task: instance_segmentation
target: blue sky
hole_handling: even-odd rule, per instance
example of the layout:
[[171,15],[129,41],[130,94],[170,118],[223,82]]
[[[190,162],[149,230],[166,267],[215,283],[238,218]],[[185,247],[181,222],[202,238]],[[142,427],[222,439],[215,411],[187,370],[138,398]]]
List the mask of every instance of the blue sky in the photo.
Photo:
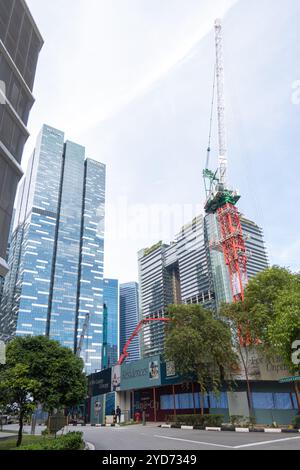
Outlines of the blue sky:
[[[206,156],[214,58],[214,39],[212,27],[215,17],[224,17],[224,31],[226,74],[226,93],[230,184],[239,188],[243,196],[240,205],[241,211],[263,227],[271,262],[290,267],[297,272],[300,268],[300,220],[296,210],[300,206],[299,185],[299,155],[300,81],[299,0],[213,0],[54,0],[46,2],[27,0],[46,42],[40,59],[35,88],[36,103],[31,115],[29,127],[32,135],[26,147],[25,165],[40,127],[45,122],[66,131],[67,138],[86,146],[88,156],[106,163],[108,171],[105,275],[125,282],[137,279],[137,251],[161,239],[169,241],[184,222],[201,210],[204,198],[202,172]],[[165,215],[175,207],[184,208],[173,219]],[[217,147],[214,132],[212,166],[216,165]],[[164,215],[165,223],[155,221],[158,207]]]

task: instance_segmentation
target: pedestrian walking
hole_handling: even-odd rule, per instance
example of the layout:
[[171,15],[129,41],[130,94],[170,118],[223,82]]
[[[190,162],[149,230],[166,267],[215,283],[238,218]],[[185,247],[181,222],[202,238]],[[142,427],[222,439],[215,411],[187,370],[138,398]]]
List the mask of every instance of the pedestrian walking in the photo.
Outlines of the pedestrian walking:
[[116,414],[118,421],[119,425],[121,422],[121,415],[122,413],[120,407],[118,406],[116,410]]

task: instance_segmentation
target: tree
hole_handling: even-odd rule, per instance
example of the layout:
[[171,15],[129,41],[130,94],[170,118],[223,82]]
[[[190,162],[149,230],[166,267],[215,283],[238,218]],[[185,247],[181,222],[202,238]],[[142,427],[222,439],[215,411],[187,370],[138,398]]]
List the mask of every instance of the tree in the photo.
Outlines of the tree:
[[[254,411],[250,381],[250,362],[253,354],[259,346],[257,340],[260,336],[259,333],[261,324],[258,312],[256,309],[256,315],[251,317],[249,316],[249,312],[245,304],[245,303],[240,302],[233,304],[223,304],[221,311],[221,315],[228,321],[231,326],[232,332],[232,340],[233,346],[239,357],[239,361],[243,368],[247,385],[247,394],[250,416],[254,418]],[[262,317],[264,317],[264,309],[263,311]]]
[[270,331],[277,317],[281,315],[278,304],[284,292],[290,290],[295,280],[295,276],[289,270],[275,266],[260,273],[255,277],[250,280],[245,292],[245,297],[244,302],[240,302],[229,304],[223,304],[220,310],[220,314],[224,319],[228,320],[232,328],[234,344],[244,370],[247,384],[247,391],[250,413],[252,417],[254,412],[253,407],[249,370],[251,357],[261,350],[263,354],[273,357],[278,353],[278,349],[275,345],[275,342],[271,340]]
[[274,266],[263,271],[250,280],[245,292],[245,302],[248,309],[250,309],[258,305],[264,306],[268,312],[273,313],[274,311],[274,305],[281,291],[287,287],[292,281],[293,283],[294,275],[288,269],[276,266]]
[[29,368],[23,364],[16,364],[14,367],[8,368],[2,373],[0,375],[0,400],[4,405],[8,405],[8,399],[12,408],[18,410],[19,420],[19,430],[18,434],[17,447],[21,446],[22,440],[24,420],[32,413],[35,407],[36,403],[34,399],[35,394],[38,393],[41,384],[36,380],[28,378]]
[[46,337],[27,337],[14,339],[7,347],[7,363],[0,371],[0,395],[5,396],[9,390],[9,404],[18,406],[19,426],[18,446],[21,446],[23,424],[26,413],[40,403],[46,411],[51,413],[56,409],[78,405],[86,396],[87,388],[86,378],[83,372],[83,361],[74,355],[70,349],[62,347],[59,343]]
[[[230,328],[222,321],[214,318],[212,312],[199,305],[180,305],[169,307],[169,315],[172,320],[167,326],[165,346],[165,355],[167,360],[174,362],[177,372],[190,380],[196,379],[200,386],[202,396],[210,390],[217,394],[219,393],[225,376],[225,371],[230,370],[232,366],[236,363],[236,356],[232,349]],[[203,398],[200,412],[204,413]]]
[[[296,350],[297,348],[299,351],[300,341],[300,277],[295,275],[294,282],[289,285],[289,288],[282,291],[275,304],[275,316],[274,321],[268,328],[269,342],[272,348],[282,357],[292,373],[299,374],[300,370],[300,356]],[[294,344],[296,348],[292,348]]]

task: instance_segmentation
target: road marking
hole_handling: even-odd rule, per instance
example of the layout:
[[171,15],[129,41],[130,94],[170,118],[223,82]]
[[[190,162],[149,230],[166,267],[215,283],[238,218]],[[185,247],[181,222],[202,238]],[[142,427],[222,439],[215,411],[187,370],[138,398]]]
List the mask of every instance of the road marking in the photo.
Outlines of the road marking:
[[159,435],[155,435],[154,437],[162,439],[171,440],[189,443],[193,444],[197,444],[201,446],[207,446],[223,448],[228,449],[237,450],[245,448],[255,447],[267,445],[271,444],[275,444],[285,442],[296,440],[300,440],[300,437],[295,437],[291,438],[281,439],[267,441],[259,442],[237,446],[233,446],[203,442],[177,438],[163,436]]
[[238,446],[233,447],[233,449],[239,449],[253,447],[262,446],[272,444],[276,444],[281,442],[285,442],[295,440],[300,440],[300,437],[295,437],[291,438],[281,439],[266,441],[255,443]]
[[96,449],[94,444],[87,442],[86,441],[87,450],[91,451],[95,451]]
[[184,439],[168,437],[159,435],[155,435],[154,437],[162,439],[179,441],[184,442],[201,445],[203,446],[207,446],[223,448],[232,449],[232,447],[230,446],[223,445],[204,442],[195,441]]

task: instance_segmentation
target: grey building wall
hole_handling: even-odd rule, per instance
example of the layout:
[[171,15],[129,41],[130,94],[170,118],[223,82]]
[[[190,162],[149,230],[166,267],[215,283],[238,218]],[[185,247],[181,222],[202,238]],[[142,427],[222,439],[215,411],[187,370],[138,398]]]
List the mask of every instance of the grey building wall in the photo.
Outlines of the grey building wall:
[[[139,254],[140,300],[141,318],[164,318],[167,307],[171,304],[202,304],[209,308],[215,308],[214,295],[209,265],[208,251],[206,245],[206,238],[204,218],[200,215],[190,223],[183,227],[173,242],[169,245],[160,243],[149,249],[141,250]],[[142,355],[149,356],[162,353],[164,346],[164,324],[157,322],[143,328]]]
[[43,44],[43,40],[39,31],[24,0],[0,0],[0,80],[1,84],[0,91],[0,109],[0,276],[4,276],[7,272],[6,254],[7,244],[15,197],[18,183],[23,173],[20,165],[24,147],[29,134],[27,127],[29,113],[34,101],[32,93],[38,57]]

